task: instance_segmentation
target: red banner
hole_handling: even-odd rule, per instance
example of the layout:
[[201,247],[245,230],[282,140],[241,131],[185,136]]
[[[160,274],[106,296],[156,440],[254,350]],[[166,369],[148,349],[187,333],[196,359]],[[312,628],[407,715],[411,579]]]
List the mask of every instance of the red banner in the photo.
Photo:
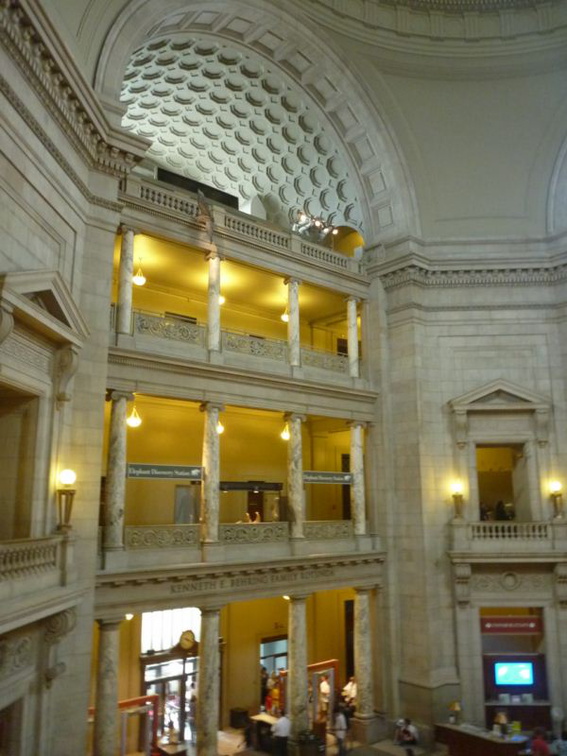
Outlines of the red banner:
[[543,630],[542,618],[537,616],[492,616],[488,617],[481,617],[481,634],[508,634],[513,635],[520,634],[524,635],[541,634]]

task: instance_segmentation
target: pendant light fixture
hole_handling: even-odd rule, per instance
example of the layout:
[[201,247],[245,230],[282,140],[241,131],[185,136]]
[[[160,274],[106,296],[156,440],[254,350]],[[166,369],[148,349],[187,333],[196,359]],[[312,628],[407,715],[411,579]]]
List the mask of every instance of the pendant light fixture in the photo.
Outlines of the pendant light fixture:
[[138,263],[138,268],[135,274],[132,279],[133,283],[138,286],[143,286],[146,282],[146,278],[143,273],[141,266],[141,258],[139,258]]
[[127,425],[132,428],[137,428],[142,424],[142,420],[136,408],[135,404],[134,404],[131,411],[126,420]]
[[290,431],[289,429],[289,425],[286,423],[281,433],[280,432],[280,437],[285,441],[289,441],[291,437]]

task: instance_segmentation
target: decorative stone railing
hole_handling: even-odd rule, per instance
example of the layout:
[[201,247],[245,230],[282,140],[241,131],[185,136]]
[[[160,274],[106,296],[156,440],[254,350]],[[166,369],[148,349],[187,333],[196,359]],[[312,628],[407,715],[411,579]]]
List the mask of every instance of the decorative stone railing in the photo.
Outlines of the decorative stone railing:
[[[337,271],[347,271],[359,275],[363,274],[361,264],[357,259],[343,255],[322,245],[305,242],[300,236],[289,231],[275,229],[269,223],[219,205],[212,206],[215,229],[228,240],[232,238],[236,241],[245,240],[273,251],[292,255],[299,260],[315,262]],[[125,205],[145,209],[154,214],[158,212],[167,216],[178,216],[186,222],[188,218],[195,222],[199,215],[198,203],[181,190],[170,189],[149,178],[133,174],[120,182],[120,199]]]
[[134,311],[134,335],[145,335],[179,341],[200,346],[205,346],[206,331],[206,327],[202,325],[188,322],[185,319],[148,313],[140,311]]
[[337,373],[348,374],[349,370],[349,365],[348,356],[344,355],[340,355],[332,352],[327,352],[311,348],[301,347],[301,363],[303,367],[311,367],[325,370]]
[[547,522],[510,522],[506,523],[498,522],[484,522],[480,523],[470,523],[469,530],[471,540],[495,541],[528,540],[547,541],[551,539],[551,525]]
[[0,544],[0,581],[5,581],[13,579],[39,575],[45,573],[58,571],[61,542],[61,537],[48,537],[39,539],[11,541]]
[[463,520],[453,520],[451,524],[451,549],[458,552],[491,553],[496,557],[514,552],[524,552],[548,551],[567,548],[567,522],[563,520],[556,520],[544,522],[467,522]]
[[353,522],[349,520],[331,520],[329,521],[309,521],[304,523],[304,538],[312,540],[324,540],[347,538],[352,538],[354,533]]
[[267,522],[269,523],[227,524],[220,524],[220,541],[227,544],[250,543],[262,543],[287,541],[289,537],[289,524],[286,522]]
[[179,548],[198,545],[200,537],[200,526],[195,524],[187,525],[160,525],[140,527],[129,526],[125,528],[125,545],[127,549],[137,550],[144,549],[158,549]]
[[281,340],[269,339],[236,332],[226,331],[222,330],[222,351],[232,352],[275,360],[282,362],[286,362],[288,358],[288,347],[287,342]]

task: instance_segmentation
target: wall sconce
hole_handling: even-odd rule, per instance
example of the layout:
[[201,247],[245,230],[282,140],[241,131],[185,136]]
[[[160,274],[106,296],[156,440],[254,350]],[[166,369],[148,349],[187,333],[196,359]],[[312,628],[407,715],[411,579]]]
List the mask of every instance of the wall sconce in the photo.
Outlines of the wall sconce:
[[550,496],[552,500],[554,508],[554,518],[562,518],[563,516],[562,484],[558,481],[552,481],[549,486],[550,492]]
[[142,420],[137,410],[135,405],[133,405],[130,415],[126,418],[126,422],[129,427],[133,428],[137,428],[142,424]]
[[135,274],[132,279],[133,283],[138,286],[143,286],[146,282],[146,278],[143,273],[141,266],[141,258],[139,258],[138,263],[138,268]]
[[58,523],[57,529],[62,532],[67,532],[72,529],[70,522],[75,494],[76,490],[72,487],[76,480],[76,473],[70,469],[64,469],[59,474],[58,479],[61,486],[57,490]]
[[464,488],[461,481],[454,481],[451,486],[451,492],[454,508],[454,514],[455,518],[461,519],[464,502],[463,493]]
[[216,431],[218,435],[222,434],[224,432],[225,428],[221,421],[219,420],[216,425]]
[[280,437],[285,441],[289,441],[291,437],[291,435],[289,429],[289,425],[286,423],[283,429],[280,434]]

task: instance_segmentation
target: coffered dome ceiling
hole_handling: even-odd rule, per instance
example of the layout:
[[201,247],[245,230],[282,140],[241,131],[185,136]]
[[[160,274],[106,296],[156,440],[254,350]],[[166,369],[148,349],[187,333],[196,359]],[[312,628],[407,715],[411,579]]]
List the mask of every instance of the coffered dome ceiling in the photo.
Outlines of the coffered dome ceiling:
[[341,156],[331,128],[322,122],[316,111],[282,72],[254,53],[206,36],[178,34],[153,39],[132,55],[124,78],[121,100],[128,108],[122,123],[126,128],[152,141],[148,156],[164,168],[239,197],[240,207],[245,210],[259,200],[268,218],[284,227],[289,226],[303,209],[334,224],[361,229],[361,218],[355,185]]

